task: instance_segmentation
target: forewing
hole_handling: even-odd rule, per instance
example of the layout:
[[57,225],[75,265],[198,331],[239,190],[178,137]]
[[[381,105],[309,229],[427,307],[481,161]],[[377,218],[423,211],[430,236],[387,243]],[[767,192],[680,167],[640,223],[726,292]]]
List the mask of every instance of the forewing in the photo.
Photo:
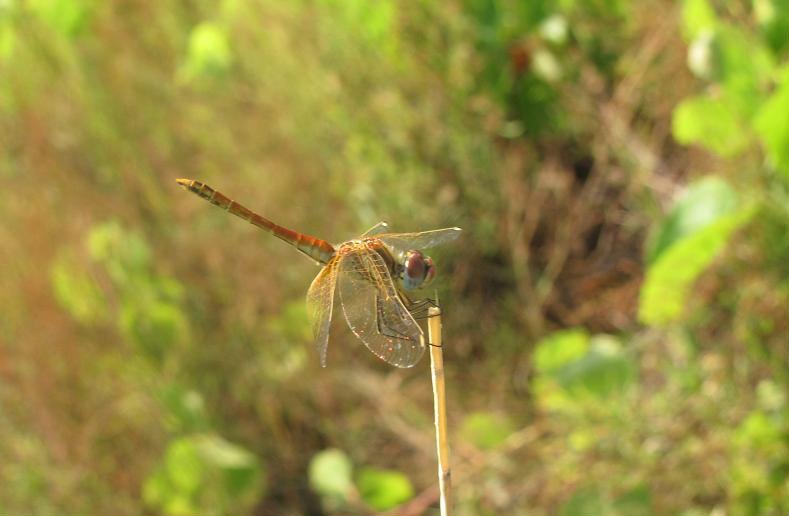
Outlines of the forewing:
[[339,258],[336,254],[319,273],[313,281],[307,293],[307,303],[308,315],[311,322],[315,346],[318,352],[321,366],[326,367],[329,330],[332,316],[334,295],[339,262]]
[[422,331],[400,298],[384,261],[378,253],[361,243],[352,250],[342,256],[337,279],[341,303],[346,320],[353,333],[377,356],[392,365],[405,368],[414,366],[423,354],[425,347]]
[[417,250],[421,250],[436,246],[441,245],[454,240],[460,235],[462,229],[454,227],[415,233],[391,233],[379,235],[376,237],[385,243],[398,251]]
[[376,235],[380,234],[385,233],[390,230],[388,223],[384,221],[380,221],[365,232],[362,236],[362,238]]

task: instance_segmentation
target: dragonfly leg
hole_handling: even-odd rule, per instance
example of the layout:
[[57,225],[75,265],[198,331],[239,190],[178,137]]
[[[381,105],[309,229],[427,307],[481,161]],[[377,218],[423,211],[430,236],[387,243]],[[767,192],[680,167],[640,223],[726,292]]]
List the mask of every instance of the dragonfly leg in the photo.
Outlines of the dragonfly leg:
[[438,308],[440,311],[440,306],[433,300],[429,298],[413,301],[407,298],[407,306],[410,313],[411,313],[415,320],[425,320],[440,315],[440,313],[431,315],[430,313],[430,308]]
[[[404,295],[402,295],[404,303],[408,305],[408,310],[415,319],[421,321],[431,319],[429,318],[440,316],[440,308],[434,300],[427,298],[414,301]],[[438,313],[430,314],[430,308],[437,308],[439,309]],[[425,343],[430,346],[440,347],[442,346],[436,346],[429,341]]]
[[376,323],[377,329],[380,334],[389,338],[412,341],[415,340],[412,336],[405,334],[385,324],[384,319],[384,306],[381,300],[380,296],[376,296]]

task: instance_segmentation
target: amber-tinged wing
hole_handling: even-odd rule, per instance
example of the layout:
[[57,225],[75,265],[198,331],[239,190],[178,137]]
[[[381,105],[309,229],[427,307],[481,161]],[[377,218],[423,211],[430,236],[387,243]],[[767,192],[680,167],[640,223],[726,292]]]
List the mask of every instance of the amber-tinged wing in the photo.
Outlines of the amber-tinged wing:
[[307,294],[307,303],[308,315],[311,321],[315,346],[318,352],[321,366],[326,367],[329,330],[332,316],[334,296],[339,260],[339,256],[335,254],[323,268],[312,282]]
[[356,247],[341,256],[337,281],[342,307],[347,322],[352,331],[366,346],[373,353],[390,364],[404,368],[411,367],[418,362],[425,350],[423,332],[399,296],[386,264],[380,255],[363,243],[359,243]]
[[422,232],[412,233],[390,233],[378,235],[376,237],[397,251],[420,250],[444,244],[454,240],[460,235],[461,229],[457,227],[453,227]]

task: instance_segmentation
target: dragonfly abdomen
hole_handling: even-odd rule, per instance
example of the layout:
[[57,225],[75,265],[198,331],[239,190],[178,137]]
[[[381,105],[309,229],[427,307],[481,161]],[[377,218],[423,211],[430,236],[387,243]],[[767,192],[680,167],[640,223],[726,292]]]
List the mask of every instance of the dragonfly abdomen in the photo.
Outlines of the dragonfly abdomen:
[[211,203],[245,220],[254,225],[271,233],[282,240],[292,245],[311,258],[321,263],[327,263],[336,250],[326,241],[285,228],[256,213],[202,182],[188,179],[177,179],[178,184]]

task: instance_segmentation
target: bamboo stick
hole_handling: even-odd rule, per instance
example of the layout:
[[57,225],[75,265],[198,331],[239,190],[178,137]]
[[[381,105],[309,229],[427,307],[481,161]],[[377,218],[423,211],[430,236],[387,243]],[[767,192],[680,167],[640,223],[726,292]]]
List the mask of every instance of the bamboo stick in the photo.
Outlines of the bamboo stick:
[[428,312],[428,332],[430,344],[431,373],[433,389],[438,467],[438,475],[440,499],[440,516],[450,516],[452,512],[450,503],[451,481],[451,472],[449,464],[449,451],[447,431],[445,384],[443,361],[441,329],[441,310],[437,307],[431,307]]

